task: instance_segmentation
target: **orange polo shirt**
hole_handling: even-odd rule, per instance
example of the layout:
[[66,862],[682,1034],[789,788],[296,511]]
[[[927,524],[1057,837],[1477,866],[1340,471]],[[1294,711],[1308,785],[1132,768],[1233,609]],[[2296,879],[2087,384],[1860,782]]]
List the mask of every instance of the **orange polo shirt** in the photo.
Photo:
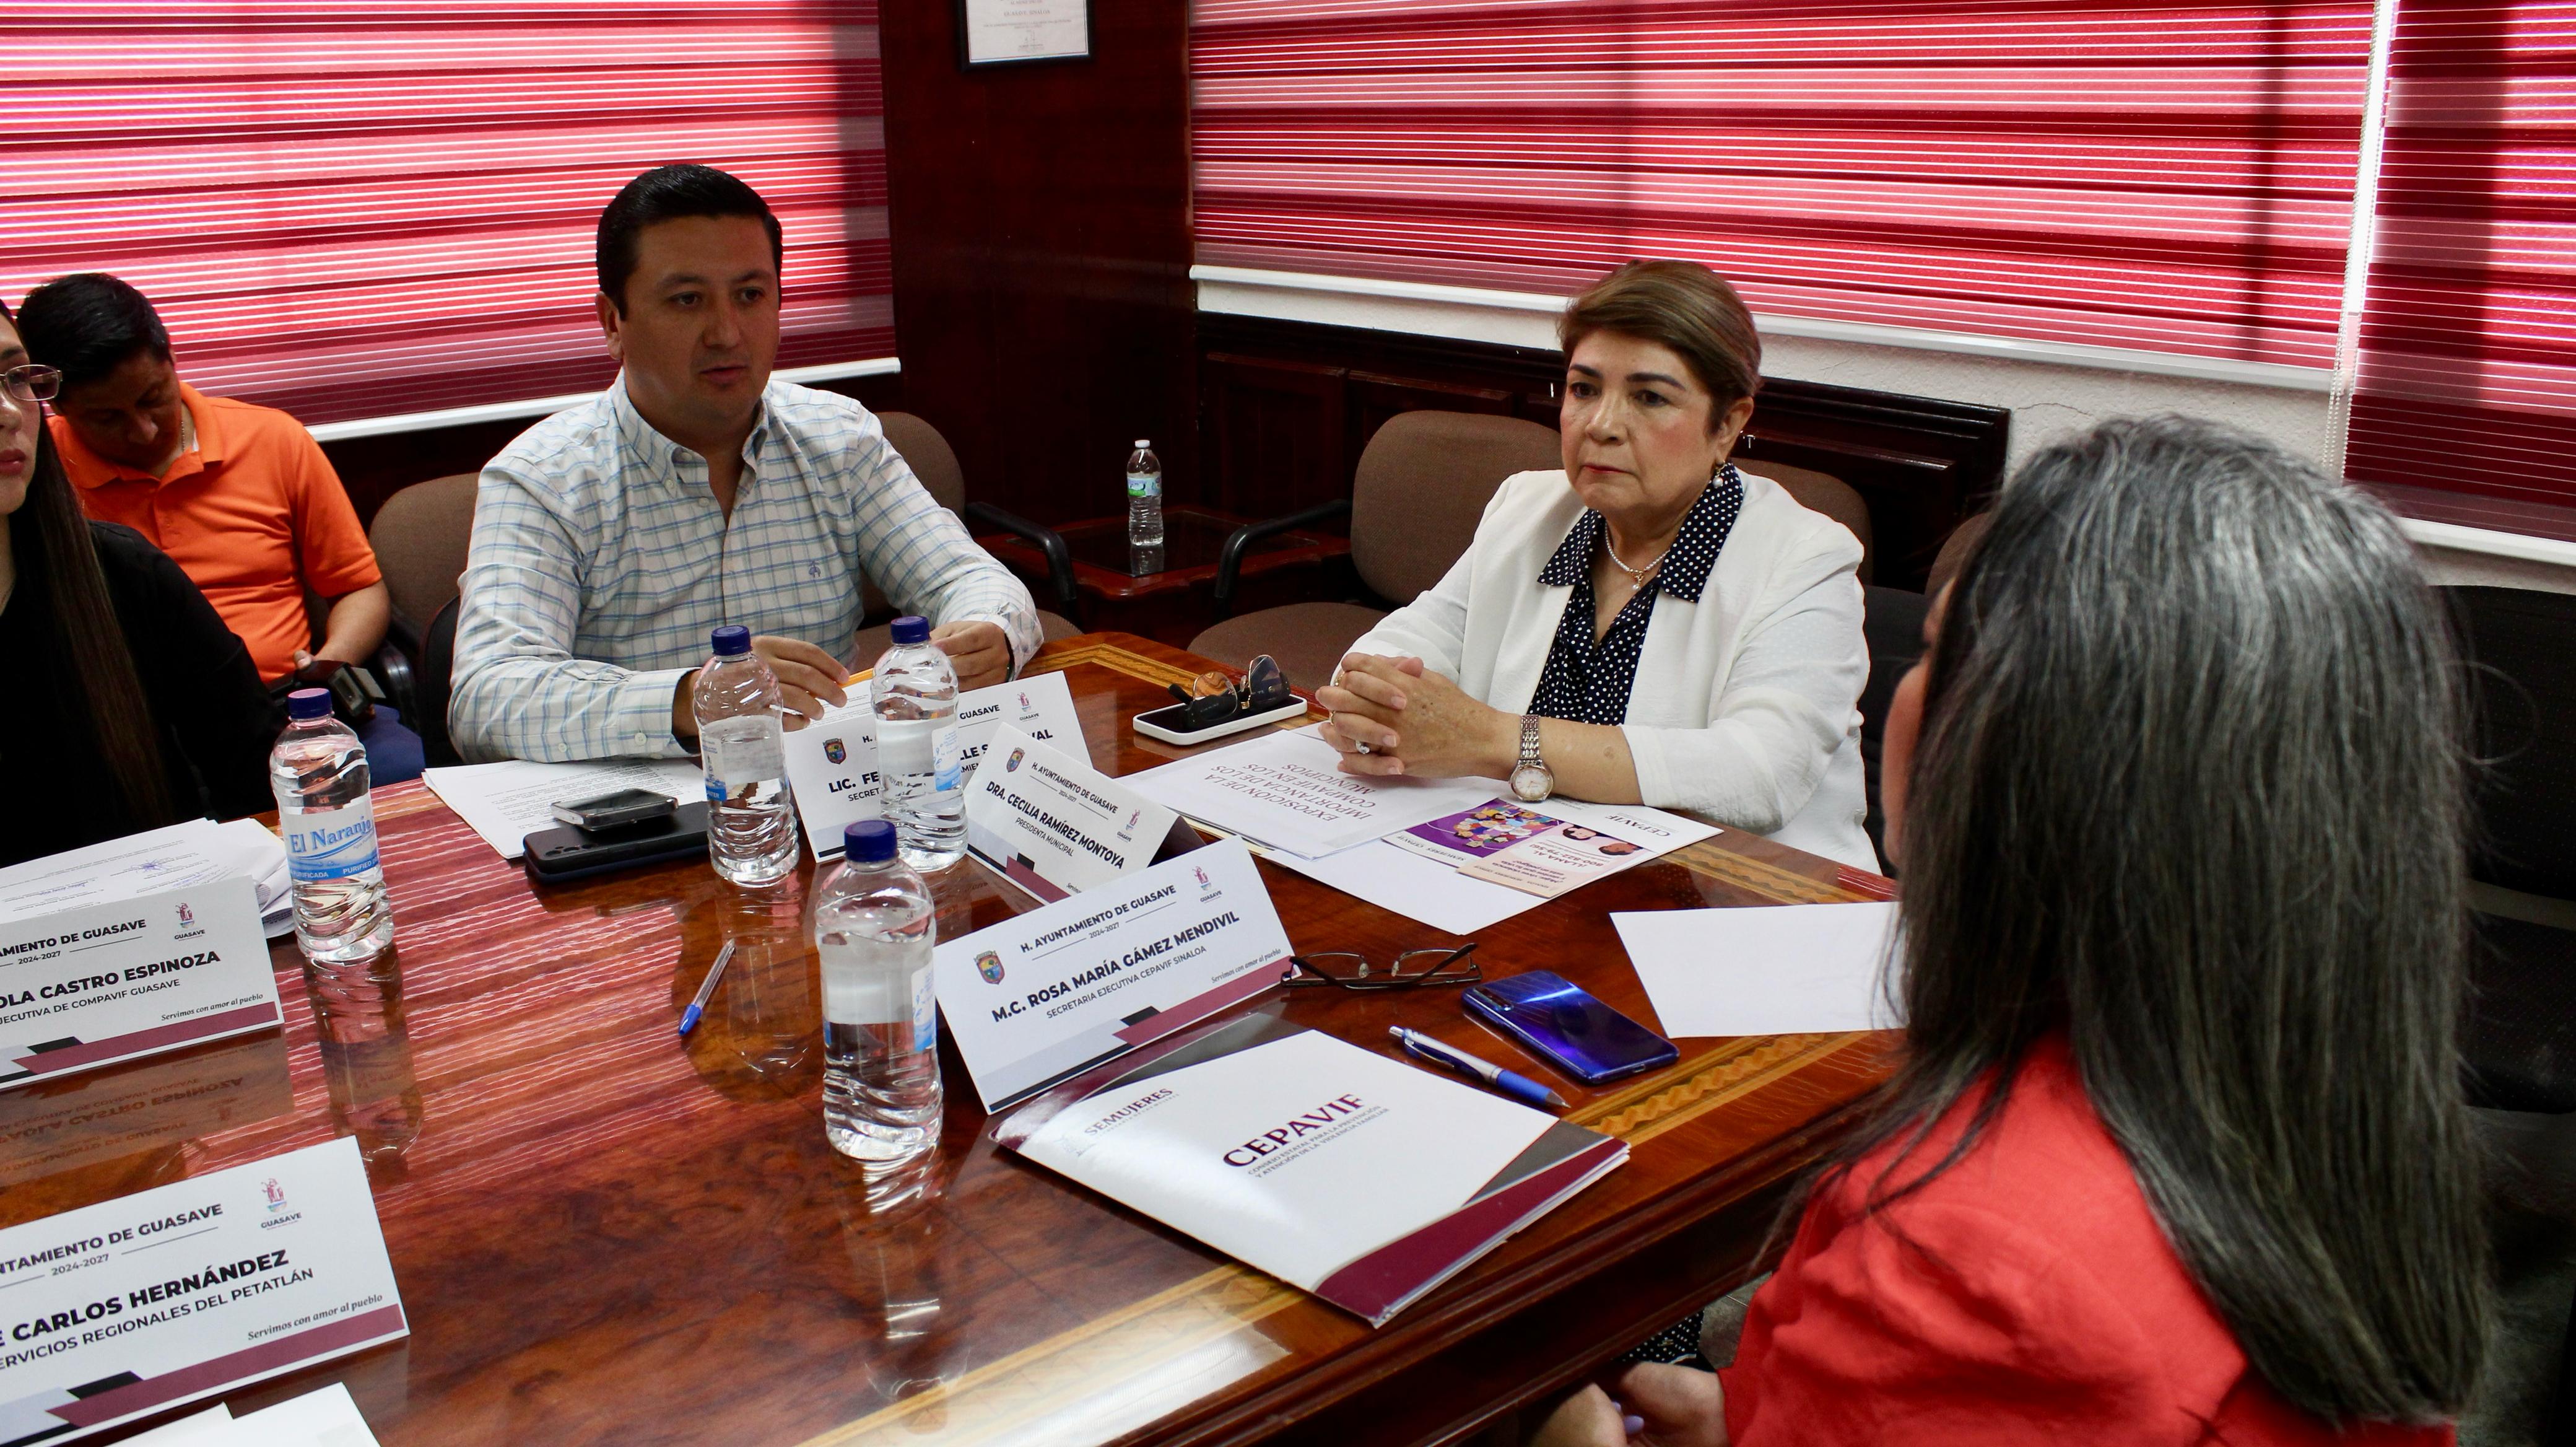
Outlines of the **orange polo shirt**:
[[197,445],[159,478],[98,456],[85,445],[62,416],[51,418],[52,437],[82,505],[89,517],[132,527],[171,557],[203,591],[231,630],[244,641],[262,677],[273,682],[294,670],[294,654],[314,641],[304,602],[307,589],[329,600],[374,584],[382,578],[378,564],[337,473],[306,429],[286,412],[201,394],[182,383],[181,396],[193,419]]

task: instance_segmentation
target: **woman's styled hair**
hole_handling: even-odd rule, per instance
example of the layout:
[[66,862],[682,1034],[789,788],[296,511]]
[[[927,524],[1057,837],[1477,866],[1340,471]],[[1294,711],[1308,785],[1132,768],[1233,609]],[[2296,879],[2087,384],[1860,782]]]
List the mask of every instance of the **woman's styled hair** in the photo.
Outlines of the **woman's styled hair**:
[[[2489,1325],[2488,1267],[2456,1033],[2466,935],[2463,704],[2450,632],[2393,520],[2378,504],[2266,443],[2209,425],[2168,418],[2116,421],[2036,455],[2007,486],[1954,586],[1930,670],[1904,829],[1905,1062],[1845,1163],[1892,1141],[1901,1161],[1950,1107],[1990,1076],[2006,1083],[2037,1039],[2066,1029],[2087,1095],[2125,1154],[2166,1237],[2268,1383],[2319,1418],[2423,1422],[2455,1415],[2469,1397]],[[1965,1135],[1921,1180],[1958,1161],[2002,1108],[2002,1089],[1988,1093]],[[1920,1187],[1891,1169],[1873,1185],[1872,1210]]]
[[1703,264],[1679,260],[1638,260],[1623,264],[1572,299],[1557,323],[1561,347],[1570,356],[1582,339],[1602,330],[1664,345],[1685,360],[1699,385],[1713,395],[1709,430],[1715,432],[1730,405],[1755,395],[1760,386],[1761,344],[1748,310],[1731,285]]
[[[81,702],[114,793],[110,806],[121,810],[122,833],[157,827],[183,817],[173,806],[158,731],[101,568],[92,536],[41,415],[37,418],[35,452],[26,495],[7,530],[16,577],[12,607],[31,610],[39,654],[34,677],[69,689]],[[5,302],[0,302],[0,322],[15,322]]]

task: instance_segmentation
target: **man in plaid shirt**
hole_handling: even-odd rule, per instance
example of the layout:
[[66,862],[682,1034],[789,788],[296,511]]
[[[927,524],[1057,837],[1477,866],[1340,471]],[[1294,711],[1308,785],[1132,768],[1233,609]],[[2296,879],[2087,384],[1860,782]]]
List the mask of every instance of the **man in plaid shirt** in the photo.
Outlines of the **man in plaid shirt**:
[[769,379],[779,342],[780,226],[762,199],[739,179],[703,166],[663,166],[630,181],[601,216],[598,316],[622,375],[598,398],[549,417],[513,442],[483,470],[461,597],[449,722],[456,747],[469,759],[573,760],[622,755],[679,756],[696,742],[690,688],[713,626],[742,622],[780,681],[790,711],[809,719],[842,702],[865,576],[905,611],[928,617],[965,690],[1005,681],[1043,641],[1031,594],[920,486],[865,407],[836,395]]

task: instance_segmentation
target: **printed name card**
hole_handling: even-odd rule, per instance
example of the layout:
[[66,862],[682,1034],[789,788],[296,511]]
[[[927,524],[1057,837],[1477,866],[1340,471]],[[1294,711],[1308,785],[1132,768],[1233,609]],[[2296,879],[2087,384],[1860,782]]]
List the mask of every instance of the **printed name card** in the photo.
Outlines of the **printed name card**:
[[[788,776],[817,860],[837,859],[843,851],[843,831],[849,823],[882,817],[884,785],[878,767],[871,685],[865,680],[850,685],[848,704],[785,736]],[[996,732],[1006,724],[1041,742],[1052,742],[1077,754],[1084,752],[1084,736],[1064,674],[1049,672],[961,694],[957,719],[962,759],[970,787],[979,759],[992,745]]]
[[1092,1063],[1186,1027],[1262,992],[1287,977],[1292,947],[1249,851],[1239,840],[1226,840],[936,947],[933,966],[939,1003],[987,1111],[998,1110]]
[[275,1025],[282,1020],[274,976],[252,880],[236,876],[0,923],[0,1088]]
[[1089,889],[1199,845],[1199,838],[1173,811],[1151,801],[1080,760],[1006,726],[993,735],[992,750],[999,763],[970,780],[965,814],[969,849],[991,867],[1038,898],[1052,901]]
[[73,1440],[126,1421],[407,1335],[408,1328],[355,1141],[344,1138],[0,1231],[0,1446]]

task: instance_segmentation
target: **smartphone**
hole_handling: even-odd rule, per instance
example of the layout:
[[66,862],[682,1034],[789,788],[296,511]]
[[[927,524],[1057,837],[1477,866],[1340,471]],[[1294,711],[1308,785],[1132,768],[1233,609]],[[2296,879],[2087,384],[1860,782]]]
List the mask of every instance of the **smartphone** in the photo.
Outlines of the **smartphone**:
[[1677,1046],[1596,999],[1558,974],[1539,970],[1488,981],[1464,991],[1465,1009],[1478,1020],[1542,1056],[1574,1078],[1588,1084],[1598,1084],[1673,1063],[1678,1057]]
[[563,823],[594,832],[608,831],[669,816],[675,812],[676,801],[668,796],[638,788],[631,788],[581,800],[557,802],[551,806],[552,815]]
[[703,802],[694,802],[637,823],[599,833],[572,825],[529,833],[524,840],[523,868],[534,882],[556,884],[672,860],[706,857],[709,807]]

